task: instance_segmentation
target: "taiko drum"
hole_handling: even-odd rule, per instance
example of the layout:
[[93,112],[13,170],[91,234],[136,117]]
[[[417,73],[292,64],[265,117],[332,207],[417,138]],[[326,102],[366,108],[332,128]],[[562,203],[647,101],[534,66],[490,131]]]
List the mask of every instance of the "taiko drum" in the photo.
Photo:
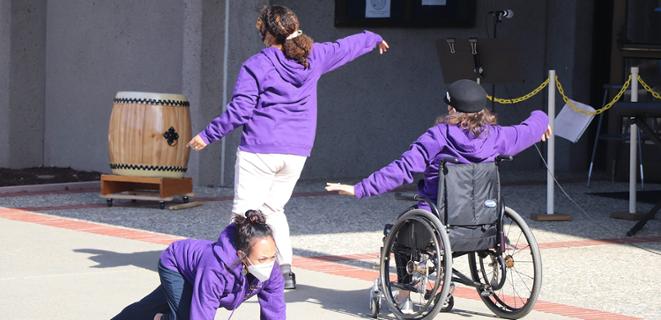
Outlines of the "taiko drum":
[[190,150],[185,146],[191,138],[191,131],[189,103],[185,96],[176,94],[151,93],[143,92],[118,92],[114,98],[108,133],[109,161],[113,174],[131,176],[181,178],[186,173]]

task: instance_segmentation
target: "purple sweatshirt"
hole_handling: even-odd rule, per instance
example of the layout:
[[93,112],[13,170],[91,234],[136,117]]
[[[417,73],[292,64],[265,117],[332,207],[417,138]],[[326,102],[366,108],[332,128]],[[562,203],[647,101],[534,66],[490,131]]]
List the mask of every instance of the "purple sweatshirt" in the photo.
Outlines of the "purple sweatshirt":
[[179,272],[193,288],[190,312],[190,320],[214,320],[217,308],[223,308],[233,310],[250,297],[257,293],[261,311],[259,319],[266,320],[286,319],[286,309],[284,295],[284,281],[277,262],[274,266],[270,278],[264,282],[260,282],[253,276],[242,272],[244,268],[237,255],[237,250],[233,244],[236,229],[232,223],[220,234],[217,242],[205,240],[186,239],[174,242],[161,254],[160,261],[161,265],[167,269]]
[[429,129],[413,143],[400,159],[394,161],[354,185],[354,191],[357,198],[369,197],[387,192],[403,184],[413,182],[413,173],[419,173],[424,172],[424,182],[419,188],[418,193],[435,201],[437,197],[439,164],[442,159],[456,159],[461,163],[470,163],[493,162],[498,155],[513,156],[533,145],[540,140],[548,125],[548,116],[542,111],[533,111],[529,118],[518,125],[510,126],[490,126],[478,137],[455,125],[439,124]]
[[365,31],[330,43],[314,43],[308,59],[310,65],[307,69],[295,61],[287,59],[281,50],[270,47],[264,49],[244,62],[239,72],[231,101],[226,105],[226,111],[214,119],[199,135],[208,144],[223,138],[237,127],[243,125],[243,132],[239,149],[246,152],[285,154],[309,156],[315,139],[317,116],[317,83],[321,76],[373,50],[383,39],[378,35],[369,31]]

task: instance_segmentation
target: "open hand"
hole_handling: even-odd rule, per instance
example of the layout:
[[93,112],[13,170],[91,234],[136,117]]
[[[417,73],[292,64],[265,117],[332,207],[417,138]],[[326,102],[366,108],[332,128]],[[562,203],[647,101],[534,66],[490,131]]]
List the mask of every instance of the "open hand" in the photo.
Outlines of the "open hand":
[[384,54],[385,53],[389,50],[389,46],[387,42],[384,40],[378,44],[379,52],[380,54]]
[[207,145],[204,141],[200,136],[198,133],[187,145],[187,147],[189,147],[196,151],[200,151],[206,147]]
[[541,141],[545,141],[551,137],[553,133],[551,128],[552,127],[548,126],[546,131],[544,133],[541,138]]
[[329,192],[337,192],[341,195],[355,196],[354,186],[350,185],[343,184],[337,183],[327,183],[325,189]]

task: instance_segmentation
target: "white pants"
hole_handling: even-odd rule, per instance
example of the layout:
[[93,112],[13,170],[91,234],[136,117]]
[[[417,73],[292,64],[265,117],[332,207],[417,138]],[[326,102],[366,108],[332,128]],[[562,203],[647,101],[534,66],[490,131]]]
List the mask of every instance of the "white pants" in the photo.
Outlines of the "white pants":
[[248,210],[261,210],[273,232],[274,239],[279,252],[278,259],[280,264],[292,264],[293,253],[291,243],[288,222],[284,212],[284,206],[289,200],[307,158],[303,156],[280,154],[262,154],[246,152],[238,150],[235,167],[234,196],[232,213],[242,215]]

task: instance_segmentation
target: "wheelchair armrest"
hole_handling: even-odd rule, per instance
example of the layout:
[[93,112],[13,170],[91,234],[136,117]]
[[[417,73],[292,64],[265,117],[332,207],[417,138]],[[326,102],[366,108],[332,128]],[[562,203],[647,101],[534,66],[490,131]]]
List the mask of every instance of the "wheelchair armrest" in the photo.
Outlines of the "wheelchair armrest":
[[441,163],[451,163],[455,164],[459,163],[459,159],[458,158],[447,155],[442,155],[440,159]]
[[396,192],[398,193],[395,193],[395,199],[408,201],[425,202],[429,206],[432,212],[433,213],[439,217],[440,217],[440,214],[436,205],[432,200],[424,196],[417,194],[405,194],[400,192]]

